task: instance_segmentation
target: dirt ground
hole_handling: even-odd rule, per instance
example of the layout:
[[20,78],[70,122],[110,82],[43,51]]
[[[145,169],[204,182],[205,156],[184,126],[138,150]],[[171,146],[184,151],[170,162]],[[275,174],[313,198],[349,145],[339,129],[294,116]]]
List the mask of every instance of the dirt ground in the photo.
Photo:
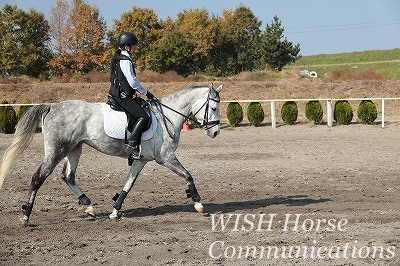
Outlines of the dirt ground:
[[[305,122],[291,126],[282,125],[275,129],[265,124],[260,127],[245,125],[232,129],[225,125],[216,139],[209,139],[200,128],[181,133],[181,144],[176,152],[182,163],[193,175],[206,210],[204,215],[195,212],[192,204],[185,194],[186,186],[182,180],[167,169],[152,162],[147,164],[124,203],[121,221],[109,220],[108,215],[112,209],[112,196],[121,190],[128,168],[126,160],[102,154],[86,146],[78,168],[77,181],[95,205],[98,215],[97,219],[86,217],[77,199],[60,178],[61,166],[56,169],[39,191],[28,228],[20,224],[21,206],[26,199],[31,176],[38,166],[43,155],[42,135],[38,132],[29,148],[15,163],[0,192],[0,265],[263,265],[400,265],[400,208],[399,149],[400,122],[391,122],[383,129],[379,124],[370,126],[358,124],[329,127],[325,125],[311,126]],[[11,135],[0,135],[0,150],[4,151],[11,141]]]

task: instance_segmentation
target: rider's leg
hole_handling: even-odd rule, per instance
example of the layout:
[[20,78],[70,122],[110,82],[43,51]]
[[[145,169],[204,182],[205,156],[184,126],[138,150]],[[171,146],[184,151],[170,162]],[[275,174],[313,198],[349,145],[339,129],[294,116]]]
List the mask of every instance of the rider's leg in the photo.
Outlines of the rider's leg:
[[144,132],[147,126],[149,118],[147,117],[139,117],[136,122],[132,130],[131,136],[130,137],[126,145],[126,153],[131,154],[132,157],[140,157],[140,142],[142,133]]
[[130,156],[135,159],[140,157],[140,142],[142,134],[146,128],[149,121],[149,118],[147,114],[143,109],[141,105],[135,100],[131,98],[123,99],[119,104],[124,108],[125,112],[129,113],[137,119],[133,127],[131,135],[126,144],[125,152],[132,155]]

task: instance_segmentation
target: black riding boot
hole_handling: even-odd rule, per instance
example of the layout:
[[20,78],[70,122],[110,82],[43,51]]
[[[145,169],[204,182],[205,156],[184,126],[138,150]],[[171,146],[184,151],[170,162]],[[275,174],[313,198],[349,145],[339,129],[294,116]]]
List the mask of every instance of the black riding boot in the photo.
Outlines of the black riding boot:
[[148,119],[144,117],[139,117],[136,122],[132,130],[132,132],[127,144],[126,145],[126,153],[131,154],[131,158],[132,157],[136,159],[140,158],[140,152],[141,154],[140,148],[140,144],[141,136],[143,132],[146,128],[148,121]]

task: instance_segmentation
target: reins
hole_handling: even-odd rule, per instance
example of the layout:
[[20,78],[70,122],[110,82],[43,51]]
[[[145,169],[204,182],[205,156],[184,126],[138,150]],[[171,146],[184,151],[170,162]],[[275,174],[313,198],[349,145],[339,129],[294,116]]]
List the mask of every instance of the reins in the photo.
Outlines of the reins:
[[[211,100],[218,103],[220,102],[219,97],[216,99],[210,97],[210,94],[208,94],[207,100],[203,103],[201,107],[193,114],[194,116],[199,113],[202,108],[205,107],[204,120],[200,123],[202,128],[206,128],[204,129],[207,130],[219,124],[220,124],[220,120],[218,120],[208,121],[209,105],[209,101]],[[162,107],[164,107],[176,113],[185,118],[185,120],[189,119],[190,115],[186,115],[164,104],[160,101],[158,99],[153,102],[157,103],[157,106],[156,104],[158,110],[162,116],[164,124],[170,137],[173,138],[173,134],[168,130],[167,121],[171,124],[174,125],[169,118],[165,115]],[[217,91],[217,95],[218,97],[218,93]]]

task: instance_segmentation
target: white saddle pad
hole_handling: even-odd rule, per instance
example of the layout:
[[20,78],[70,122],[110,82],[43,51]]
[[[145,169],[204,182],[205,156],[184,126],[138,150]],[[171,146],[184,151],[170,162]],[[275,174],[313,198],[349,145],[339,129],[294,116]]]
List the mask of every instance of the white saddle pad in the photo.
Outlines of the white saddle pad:
[[[125,139],[125,131],[127,124],[127,117],[125,112],[121,112],[113,110],[107,103],[101,103],[102,107],[104,119],[104,129],[106,134],[110,137],[118,139]],[[142,134],[142,140],[148,140],[153,137],[156,131],[158,122],[153,112],[151,112],[152,122],[150,128]],[[129,138],[131,132],[127,132],[127,137]]]

